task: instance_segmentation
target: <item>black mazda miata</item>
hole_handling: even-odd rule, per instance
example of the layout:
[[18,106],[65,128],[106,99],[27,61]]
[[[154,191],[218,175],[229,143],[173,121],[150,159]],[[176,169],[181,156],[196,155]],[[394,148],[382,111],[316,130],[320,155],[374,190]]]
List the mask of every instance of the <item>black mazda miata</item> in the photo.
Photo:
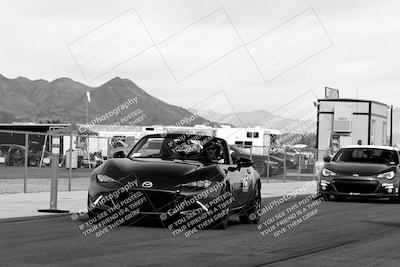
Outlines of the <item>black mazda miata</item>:
[[333,196],[337,199],[342,199],[346,197],[366,197],[389,198],[393,201],[399,201],[399,195],[400,170],[399,159],[399,149],[394,147],[382,146],[359,146],[349,146],[342,148],[336,153],[332,159],[328,157],[324,158],[325,165],[319,176],[318,187],[318,192],[324,196],[328,200]]
[[88,214],[90,219],[94,221],[105,220],[109,222],[118,220],[122,223],[125,219],[131,221],[147,217],[159,218],[167,228],[189,228],[196,225],[226,228],[229,216],[236,213],[243,223],[258,223],[259,217],[257,212],[261,206],[261,184],[259,175],[252,167],[252,161],[241,157],[234,165],[226,141],[212,136],[172,133],[174,134],[154,134],[146,136],[139,140],[127,156],[120,152],[111,159],[99,166],[92,172],[88,195]]

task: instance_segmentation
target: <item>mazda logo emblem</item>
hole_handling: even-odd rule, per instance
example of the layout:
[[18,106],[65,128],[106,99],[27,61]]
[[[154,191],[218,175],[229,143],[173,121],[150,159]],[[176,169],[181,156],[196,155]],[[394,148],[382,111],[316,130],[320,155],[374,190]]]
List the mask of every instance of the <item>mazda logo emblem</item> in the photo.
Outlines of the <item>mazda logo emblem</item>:
[[360,175],[356,173],[352,175],[355,177],[358,177]]
[[153,183],[150,181],[146,181],[142,183],[142,187],[147,188],[149,188],[153,186]]

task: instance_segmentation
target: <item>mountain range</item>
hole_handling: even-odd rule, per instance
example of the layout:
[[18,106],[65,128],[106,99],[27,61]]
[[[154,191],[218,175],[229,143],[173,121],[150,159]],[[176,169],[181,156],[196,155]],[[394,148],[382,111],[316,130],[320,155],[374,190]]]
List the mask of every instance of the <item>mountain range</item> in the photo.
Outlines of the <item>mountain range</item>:
[[[50,82],[45,80],[32,80],[22,77],[10,79],[0,75],[0,122],[5,123],[22,121],[27,122],[57,122],[62,123],[77,122],[84,123],[86,119],[86,92],[90,92],[90,100],[88,121],[96,121],[101,124],[108,124],[119,123],[123,125],[136,120],[135,125],[173,125],[184,118],[194,115],[184,108],[169,104],[149,94],[128,79],[114,78],[98,87],[90,87],[67,78],[60,78]],[[201,117],[197,117],[186,125],[202,124],[209,122]],[[125,103],[129,103],[125,109],[121,109],[110,116],[103,117]],[[144,118],[138,118],[144,114]],[[131,99],[136,99],[136,103]]]
[[[98,87],[91,87],[67,78],[59,78],[50,82],[42,79],[33,80],[23,77],[12,79],[7,78],[0,74],[0,123],[23,122],[52,123],[67,123],[76,122],[84,123],[86,119],[86,92],[90,92],[91,100],[89,107],[89,121],[99,118],[113,110],[130,99],[136,98],[137,103],[131,103],[129,107],[96,123],[107,124],[119,123],[125,125],[132,121],[136,125],[174,125],[186,118],[196,118],[185,121],[184,126],[192,126],[198,124],[207,124],[217,126],[221,123],[239,127],[247,127],[264,126],[268,128],[281,130],[282,132],[315,133],[316,122],[314,118],[295,119],[283,117],[265,110],[258,110],[250,112],[224,113],[218,110],[201,111],[201,116],[192,116],[198,111],[169,104],[149,94],[129,79],[114,78]],[[400,143],[400,115],[400,108],[394,108],[394,138],[396,143]],[[137,120],[142,114],[146,115],[141,120]],[[123,120],[130,115],[129,119]]]
[[[98,87],[91,87],[67,78],[59,78],[50,82],[42,79],[34,81],[24,77],[13,79],[6,78],[0,74],[0,122],[4,123],[19,122],[62,123],[69,123],[73,122],[84,123],[86,119],[86,92],[90,92],[91,103],[89,104],[88,121],[94,121],[99,124],[112,124],[118,122],[123,125],[135,121],[135,125],[174,125],[183,119],[193,117],[196,113],[195,119],[186,120],[182,126],[192,126],[198,124],[210,124],[216,126],[222,123],[237,126],[251,127],[259,125],[275,129],[283,130],[290,125],[304,125],[305,121],[280,117],[265,110],[259,110],[251,112],[223,113],[218,110],[211,110],[199,112],[194,109],[187,109],[170,104],[150,95],[129,79],[114,78]],[[106,118],[101,117],[134,97],[138,102],[130,104],[128,108],[120,111],[117,115],[113,115]],[[122,119],[140,108],[139,115],[131,116],[127,120]],[[142,114],[146,116],[141,120],[134,121]],[[297,129],[287,129],[299,132]],[[312,121],[307,121],[312,124]]]

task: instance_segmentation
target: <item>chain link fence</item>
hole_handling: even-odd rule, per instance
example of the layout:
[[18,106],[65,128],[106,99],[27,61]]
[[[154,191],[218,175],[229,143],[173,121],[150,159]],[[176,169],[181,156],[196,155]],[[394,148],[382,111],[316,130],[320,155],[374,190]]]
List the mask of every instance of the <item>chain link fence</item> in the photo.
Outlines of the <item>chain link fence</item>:
[[[8,131],[0,130],[0,193],[41,192],[49,192],[51,180],[51,164],[57,164],[58,191],[88,190],[90,175],[94,168],[113,156],[114,153],[123,152],[127,154],[138,140],[136,137],[118,136],[101,137],[94,135],[60,135],[60,152],[58,162],[52,162],[51,143],[52,138],[56,134]],[[230,145],[232,159],[243,157],[253,160],[253,166],[265,182],[273,182],[306,181],[316,180],[321,167],[322,155],[328,155],[327,151],[319,151],[315,149],[286,147],[276,147],[272,148],[266,147]]]
[[122,151],[126,153],[130,150],[137,140],[135,137],[117,136],[104,137],[85,135],[56,135],[61,137],[60,142],[60,152],[58,162],[52,162],[51,141],[54,134],[46,133],[35,133],[10,131],[0,130],[0,193],[41,192],[50,192],[51,168],[52,164],[57,164],[58,191],[87,190],[89,186],[90,174],[94,168],[110,158],[115,153]]
[[295,148],[287,146],[283,147],[276,147],[272,148],[263,146],[244,146],[234,145],[230,147],[232,156],[235,159],[242,157],[250,159],[253,161],[253,168],[257,170],[263,180],[267,182],[309,181],[316,180],[319,172],[323,164],[321,155],[329,155],[328,151],[318,151],[317,149],[307,148]]

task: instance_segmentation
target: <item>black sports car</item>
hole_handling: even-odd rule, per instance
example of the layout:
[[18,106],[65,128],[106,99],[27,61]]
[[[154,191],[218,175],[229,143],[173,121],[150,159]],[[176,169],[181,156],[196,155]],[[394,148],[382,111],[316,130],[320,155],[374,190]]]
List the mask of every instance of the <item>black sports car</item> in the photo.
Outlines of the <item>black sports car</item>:
[[[196,227],[201,229],[207,226],[218,226],[223,229],[227,227],[228,217],[236,212],[243,223],[258,223],[259,217],[257,212],[261,206],[261,186],[260,177],[251,166],[252,162],[247,159],[241,158],[233,165],[228,146],[225,140],[211,136],[180,134],[155,134],[146,136],[139,140],[129,153],[123,158],[112,158],[98,167],[92,172],[88,195],[88,214],[90,219],[95,220],[101,219],[114,214],[132,214],[127,218],[137,220],[145,217],[160,218],[164,225],[170,229]],[[115,157],[121,156],[120,152]]]
[[324,158],[325,165],[319,176],[318,186],[318,190],[328,201],[332,195],[337,199],[341,199],[345,197],[376,197],[381,198],[388,197],[392,200],[399,200],[399,183],[400,179],[399,150],[393,147],[377,146],[348,146],[339,150],[331,160],[329,157]]

